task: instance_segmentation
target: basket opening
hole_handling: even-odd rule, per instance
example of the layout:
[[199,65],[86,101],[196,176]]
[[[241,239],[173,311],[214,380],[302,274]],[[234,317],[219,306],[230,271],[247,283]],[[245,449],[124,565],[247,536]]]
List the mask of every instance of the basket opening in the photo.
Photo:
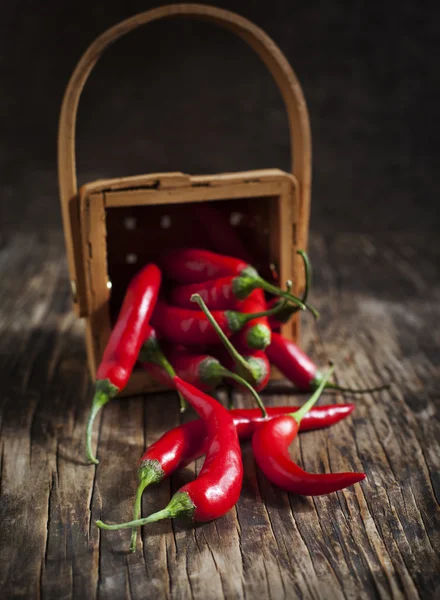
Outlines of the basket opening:
[[[197,202],[123,207],[111,207],[106,209],[107,249],[107,265],[109,282],[111,286],[110,303],[110,316],[113,324],[119,311],[127,287],[132,277],[145,265],[150,262],[160,263],[160,256],[165,250],[178,247],[197,247],[239,257],[254,265],[265,278],[276,280],[276,253],[273,248],[274,240],[279,235],[273,228],[278,219],[278,197],[264,197]],[[166,274],[164,273],[164,288],[166,293]]]

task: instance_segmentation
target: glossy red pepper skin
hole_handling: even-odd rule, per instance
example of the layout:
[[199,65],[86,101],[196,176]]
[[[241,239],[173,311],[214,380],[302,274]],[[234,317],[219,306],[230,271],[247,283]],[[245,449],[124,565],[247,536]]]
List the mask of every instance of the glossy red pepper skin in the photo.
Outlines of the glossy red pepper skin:
[[270,481],[285,491],[303,495],[316,496],[326,494],[343,489],[364,479],[366,474],[362,473],[312,474],[305,471],[293,462],[289,454],[289,446],[298,433],[298,424],[291,415],[283,415],[266,422],[255,430],[252,439],[252,445],[254,456],[259,467]]
[[283,375],[293,383],[296,387],[302,391],[310,391],[316,387],[314,383],[320,374],[317,367],[313,362],[297,345],[280,334],[272,331],[272,336],[271,343],[266,350],[267,355],[271,364],[275,365]]
[[[155,328],[169,341],[186,345],[217,344],[221,342],[202,312],[194,310],[180,308],[169,305],[159,300],[153,315],[152,322]],[[232,335],[227,313],[224,311],[215,311],[213,314],[218,324],[227,336]]]
[[[162,301],[159,301],[153,314],[152,325],[169,341],[187,346],[214,345],[222,343],[217,334],[202,311],[186,309],[169,305]],[[212,315],[224,334],[229,337],[240,330],[247,322],[255,320],[254,313],[249,314],[233,311],[213,311]]]
[[95,464],[99,462],[94,455],[92,448],[92,430],[94,420],[101,407],[126,386],[138,357],[140,349],[146,338],[150,336],[152,332],[149,322],[156,304],[161,282],[161,271],[156,265],[150,264],[145,267],[131,280],[126,293],[115,325],[112,331],[97,371],[94,396],[88,420],[86,432],[86,454],[88,459]]
[[[154,468],[158,477],[153,482],[158,482],[169,476],[180,467],[187,465],[206,453],[206,449],[208,444],[204,422],[200,420],[193,420],[172,429],[165,433],[155,442],[147,448],[140,461],[140,469],[149,468]],[[243,441],[251,438],[256,429],[263,423],[280,415],[293,413],[299,407],[284,406],[282,407],[268,407],[268,419],[262,418],[260,409],[234,409],[230,411],[239,439]],[[308,431],[328,427],[348,417],[355,408],[354,404],[333,405],[314,407],[304,416],[300,424],[300,431]]]
[[205,422],[207,444],[205,461],[197,479],[185,485],[180,489],[180,493],[187,493],[195,508],[193,516],[195,521],[200,522],[210,521],[224,515],[237,503],[241,491],[243,476],[243,468],[241,452],[238,436],[232,417],[226,409],[216,400],[193,387],[176,376],[174,380],[177,389]]
[[171,279],[180,283],[191,284],[204,282],[229,276],[234,295],[238,298],[243,299],[247,297],[252,290],[260,288],[268,292],[285,298],[303,310],[307,308],[317,315],[316,310],[289,293],[275,286],[261,277],[254,267],[239,259],[200,249],[175,249],[167,253],[162,259],[162,264],[167,274]]
[[244,261],[230,256],[226,256],[202,249],[177,249],[167,252],[162,258],[162,265],[168,276],[175,281],[182,283],[198,283],[213,279],[233,275],[238,275],[250,265]]
[[235,505],[239,498],[241,490],[243,477],[243,468],[241,450],[236,429],[230,414],[221,404],[211,397],[175,376],[173,380],[175,387],[200,416],[205,426],[206,438],[206,454],[204,463],[197,479],[186,484],[176,492],[165,509],[145,518],[117,525],[107,525],[100,521],[96,522],[99,527],[107,529],[134,528],[166,518],[185,516],[192,518],[195,522],[204,522],[212,520],[224,515]]
[[120,391],[126,386],[142,345],[149,331],[149,324],[157,299],[161,282],[161,272],[155,264],[150,264],[145,267],[134,277],[130,283],[125,296],[115,325],[112,331],[96,374],[97,380],[107,380]]
[[198,293],[202,298],[210,310],[228,310],[232,309],[237,310],[241,310],[242,301],[234,293],[234,281],[237,276],[231,275],[219,278],[196,283],[176,285],[172,290],[171,295],[171,300],[174,305],[186,308],[193,308],[194,304],[191,300],[192,295]]

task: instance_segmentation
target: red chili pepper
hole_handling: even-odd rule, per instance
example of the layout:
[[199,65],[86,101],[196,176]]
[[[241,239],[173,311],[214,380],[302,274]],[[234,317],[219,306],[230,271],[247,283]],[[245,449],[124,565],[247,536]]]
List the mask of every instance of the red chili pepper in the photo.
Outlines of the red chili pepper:
[[[203,391],[208,392],[221,385],[223,379],[231,379],[241,386],[245,387],[253,396],[259,407],[263,416],[267,414],[263,403],[253,387],[245,380],[236,373],[227,369],[213,356],[206,354],[194,354],[187,350],[180,350],[178,351],[169,351],[168,358],[174,371],[181,379]],[[164,370],[162,365],[157,366],[149,362],[143,364],[144,368],[157,380],[166,385],[173,387],[173,376],[168,373]]]
[[[268,357],[271,364],[275,365],[287,379],[294,383],[296,387],[302,391],[313,391],[317,389],[324,377],[310,358],[293,342],[287,339],[280,334],[273,332],[271,344],[266,351]],[[371,393],[390,388],[388,384],[372,388],[358,389],[353,389],[340,386],[331,382],[327,382],[325,388],[354,394],[359,393]]]
[[[141,459],[138,472],[139,484],[135,500],[133,520],[140,519],[142,494],[148,485],[158,483],[169,476],[179,468],[187,465],[206,453],[208,442],[204,420],[194,420],[174,428],[164,434],[146,450]],[[230,411],[239,439],[243,441],[251,438],[256,428],[267,420],[288,413],[296,412],[300,407],[282,406],[284,407],[268,407],[268,418],[262,417],[259,409],[235,409]],[[346,418],[355,408],[355,404],[340,404],[315,407],[305,414],[299,425],[300,431],[307,431],[329,427]],[[135,547],[136,537],[135,533],[132,537],[132,547]]]
[[[247,352],[238,346],[238,350],[243,352],[243,358],[249,366],[252,374],[251,380],[250,382],[255,390],[258,392],[262,391],[268,384],[270,377],[270,365],[269,360],[265,352],[260,350],[252,351],[253,352],[247,351]],[[233,372],[241,372],[241,364],[237,364],[224,347],[212,347],[212,354],[229,370]],[[234,382],[235,387],[240,387],[240,382]]]
[[88,459],[95,464],[99,462],[94,455],[91,446],[91,438],[94,419],[102,406],[125,387],[131,374],[139,353],[142,344],[150,332],[149,321],[155,306],[161,282],[161,273],[158,267],[152,263],[145,267],[131,280],[126,293],[115,325],[112,331],[96,375],[95,393],[87,425],[86,450]]
[[[175,387],[173,384],[173,378],[177,374],[160,347],[157,338],[155,330],[151,328],[151,330],[141,349],[138,357],[141,364],[146,371],[157,380],[162,383],[171,387]],[[186,401],[178,391],[180,402],[180,411],[184,412],[187,407]]]
[[[179,283],[190,284],[199,284],[203,282],[203,289],[215,288],[214,292],[210,291],[204,292],[210,294],[229,294],[223,286],[229,286],[233,295],[238,299],[244,299],[255,289],[262,289],[268,292],[284,298],[295,304],[303,310],[307,308],[317,317],[317,312],[313,307],[305,304],[298,298],[266,281],[260,276],[254,267],[239,259],[200,249],[177,249],[169,252],[164,256],[162,262],[168,276]],[[185,292],[180,292],[183,298],[189,299],[194,290],[188,288]],[[216,281],[220,278],[229,278],[229,282],[225,279],[219,286]],[[200,293],[200,288],[194,292]]]
[[[175,285],[171,292],[171,302],[177,306],[187,308],[191,308],[192,303],[191,298],[193,294],[199,294],[211,310],[221,310],[240,309],[242,304],[243,299],[239,298],[234,291],[234,281],[241,278],[236,276],[230,275],[216,279],[212,279],[198,283]],[[275,300],[280,300],[276,297]]]
[[190,517],[196,522],[204,522],[212,520],[224,515],[235,505],[238,500],[241,490],[243,475],[243,467],[240,446],[236,429],[230,414],[223,406],[214,399],[175,376],[174,381],[176,387],[199,415],[204,422],[207,440],[205,461],[197,479],[185,485],[174,495],[166,508],[145,518],[125,523],[114,525],[107,525],[100,521],[96,522],[99,527],[106,529],[134,528],[163,519],[184,516]]
[[[237,350],[224,333],[211,312],[209,310],[200,295],[194,294],[192,298],[199,306],[219,338],[228,354],[232,359],[233,363],[235,364],[234,369],[240,376],[253,385],[261,385],[266,376],[268,377],[267,372],[259,372],[260,362],[247,361]],[[223,357],[222,351],[219,346],[219,355]],[[223,362],[224,358],[220,360]]]
[[[271,326],[270,328],[268,316],[258,317],[245,325],[236,336],[238,345],[249,350],[258,349],[264,350],[270,344],[271,338]],[[256,289],[243,301],[241,311],[245,313],[259,313],[267,311],[267,306],[263,291],[260,289]],[[282,311],[283,306],[276,306]],[[287,304],[282,299],[282,304]]]
[[[202,312],[168,305],[162,301],[158,301],[152,319],[152,324],[167,340],[184,345],[199,345],[219,343],[218,337],[214,330],[210,327],[206,317]],[[268,311],[258,313],[246,314],[235,311],[214,311],[213,315],[221,330],[229,337],[240,330],[248,322],[259,317],[274,314]],[[278,306],[275,311],[279,310]]]
[[312,474],[305,471],[293,462],[289,454],[289,446],[297,434],[301,420],[305,414],[318,399],[325,386],[326,381],[331,374],[332,368],[323,378],[320,385],[312,396],[297,412],[276,417],[266,422],[256,429],[252,438],[252,447],[257,464],[269,480],[276,485],[286,491],[303,495],[321,495],[340,490],[364,479],[366,474],[360,473]]

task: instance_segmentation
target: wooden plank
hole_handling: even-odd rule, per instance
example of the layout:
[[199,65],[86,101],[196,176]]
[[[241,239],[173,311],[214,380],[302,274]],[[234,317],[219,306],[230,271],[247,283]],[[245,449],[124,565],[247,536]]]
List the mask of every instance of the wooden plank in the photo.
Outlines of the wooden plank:
[[83,247],[87,314],[86,327],[86,341],[90,373],[94,375],[103,353],[111,331],[110,315],[108,306],[110,295],[110,290],[108,286],[106,232],[104,198],[103,194],[96,194],[91,198],[87,197],[83,198],[81,208],[82,238],[81,242]]
[[[311,236],[315,286],[311,299],[322,312],[318,325],[306,319],[303,328],[308,350],[322,366],[329,357],[336,360],[338,382],[350,386],[371,385],[392,379],[391,391],[357,397],[354,416],[329,430],[304,434],[292,445],[292,453],[307,470],[318,472],[363,469],[368,474],[365,482],[333,495],[311,499],[281,493],[256,469],[249,444],[243,446],[245,477],[242,496],[235,510],[216,522],[194,528],[177,523],[159,523],[143,528],[137,554],[127,554],[130,532],[99,532],[93,522],[98,518],[114,521],[130,518],[136,482],[136,466],[145,444],[153,442],[163,431],[181,422],[175,394],[155,393],[143,398],[113,400],[103,411],[98,428],[98,455],[102,461],[97,469],[84,463],[84,432],[92,392],[86,366],[82,325],[70,312],[69,287],[60,233],[43,237],[26,234],[7,240],[0,252],[0,277],[9,284],[0,287],[0,355],[1,399],[0,505],[2,528],[0,539],[0,587],[4,598],[196,598],[329,598],[434,598],[439,585],[440,526],[439,495],[439,422],[434,418],[440,380],[436,323],[439,317],[437,274],[440,255],[438,240],[412,236]],[[165,506],[173,493],[200,470],[200,461],[145,492],[143,515]],[[268,404],[300,403],[289,385],[277,381],[264,396]],[[328,394],[323,401],[350,401],[350,395]],[[251,398],[236,393],[237,406],[250,406]]]
[[258,197],[274,196],[279,194],[282,183],[281,181],[261,182],[250,181],[246,183],[232,183],[222,186],[206,186],[182,188],[158,189],[137,189],[121,191],[111,191],[105,193],[105,202],[107,207],[134,206],[160,204],[176,204],[193,202]]
[[205,175],[190,175],[179,172],[170,172],[146,174],[108,179],[100,179],[83,185],[79,191],[80,198],[84,198],[96,193],[141,188],[153,188],[158,189],[184,187],[217,186],[223,186],[231,184],[254,182],[270,182],[288,178],[297,186],[296,178],[291,174],[275,168]]

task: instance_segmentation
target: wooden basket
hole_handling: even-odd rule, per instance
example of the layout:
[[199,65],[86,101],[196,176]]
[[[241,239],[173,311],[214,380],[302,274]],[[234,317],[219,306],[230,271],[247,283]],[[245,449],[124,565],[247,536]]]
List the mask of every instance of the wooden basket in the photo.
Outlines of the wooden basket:
[[[113,316],[117,311],[130,278],[140,267],[156,258],[157,252],[173,246],[194,246],[213,247],[192,218],[199,202],[212,202],[231,219],[240,218],[239,232],[258,253],[264,264],[276,264],[280,281],[293,280],[293,293],[299,294],[304,284],[300,258],[295,254],[298,248],[306,249],[310,207],[311,169],[311,140],[307,108],[298,80],[281,51],[263,31],[247,20],[233,13],[208,6],[193,4],[167,5],[136,15],[109,29],[94,41],[78,63],[66,89],[60,115],[58,142],[58,169],[61,205],[74,308],[77,315],[86,319],[86,335],[88,362],[93,378],[109,336]],[[284,99],[289,122],[292,153],[292,174],[273,169],[204,176],[191,176],[181,173],[163,173],[96,181],[85,185],[78,191],[75,160],[75,125],[79,99],[86,80],[104,50],[118,38],[140,26],[165,17],[190,17],[219,25],[237,34],[257,52],[272,74]],[[135,370],[124,393],[127,395],[160,389],[142,370]],[[282,328],[285,335],[297,341],[299,334],[299,321],[297,317]]]

